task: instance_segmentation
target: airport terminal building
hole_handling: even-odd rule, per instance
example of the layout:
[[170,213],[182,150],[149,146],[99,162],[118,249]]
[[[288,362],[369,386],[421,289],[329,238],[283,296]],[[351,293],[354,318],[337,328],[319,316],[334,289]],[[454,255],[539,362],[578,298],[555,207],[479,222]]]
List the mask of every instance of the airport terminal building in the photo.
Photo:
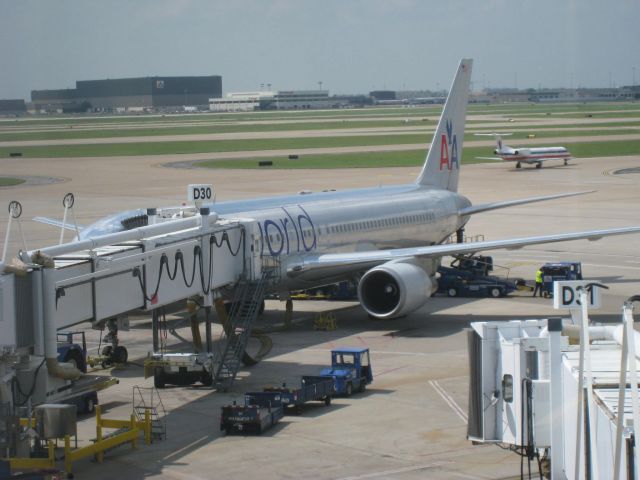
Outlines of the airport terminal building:
[[249,111],[260,110],[301,110],[308,109],[329,108],[333,106],[327,90],[306,90],[292,91],[287,91],[234,92],[229,94],[222,98],[213,98],[209,99],[209,110],[217,112]]
[[222,76],[210,76],[148,77],[96,80],[76,81],[76,89],[40,90],[33,90],[30,95],[34,110],[41,112],[62,111],[67,112],[92,110],[97,111],[125,111],[168,110],[186,106],[208,108],[210,98],[220,98],[222,91]]

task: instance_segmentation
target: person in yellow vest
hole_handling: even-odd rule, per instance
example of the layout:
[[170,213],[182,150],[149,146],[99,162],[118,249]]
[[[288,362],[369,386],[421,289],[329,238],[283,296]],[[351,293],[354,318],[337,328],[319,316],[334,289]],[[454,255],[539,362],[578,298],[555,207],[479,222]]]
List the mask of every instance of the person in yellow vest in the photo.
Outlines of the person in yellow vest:
[[542,291],[543,278],[543,274],[542,270],[538,269],[536,273],[535,283],[535,287],[533,293],[534,298],[539,291],[539,296],[541,297],[543,296]]

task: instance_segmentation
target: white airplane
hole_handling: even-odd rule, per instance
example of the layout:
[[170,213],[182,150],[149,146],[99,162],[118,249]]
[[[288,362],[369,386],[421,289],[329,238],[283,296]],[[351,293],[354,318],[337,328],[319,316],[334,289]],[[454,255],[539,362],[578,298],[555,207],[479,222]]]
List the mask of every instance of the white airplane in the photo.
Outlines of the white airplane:
[[531,164],[535,164],[537,168],[541,168],[543,162],[551,160],[562,160],[566,166],[572,157],[571,153],[564,147],[511,147],[502,143],[502,136],[513,135],[510,133],[477,133],[476,136],[495,136],[497,144],[493,154],[499,157],[477,157],[483,159],[509,161],[516,162],[516,168],[521,168],[521,163]]
[[[443,256],[472,253],[495,249],[512,249],[530,245],[581,239],[597,240],[604,236],[640,232],[640,226],[470,243],[443,244],[453,234],[460,233],[472,215],[501,208],[581,194],[589,192],[568,193],[475,205],[457,192],[472,60],[464,58],[459,65],[430,149],[416,182],[411,184],[340,191],[333,191],[225,202],[206,205],[222,219],[251,218],[258,222],[260,234],[254,244],[264,260],[274,260],[282,266],[273,290],[282,293],[322,286],[346,279],[359,278],[358,295],[361,306],[374,318],[392,318],[402,316],[420,308],[437,289],[436,271]],[[80,239],[124,230],[144,224],[146,212],[140,209],[121,213],[105,218],[80,232]],[[195,214],[179,207],[166,210],[166,217]]]

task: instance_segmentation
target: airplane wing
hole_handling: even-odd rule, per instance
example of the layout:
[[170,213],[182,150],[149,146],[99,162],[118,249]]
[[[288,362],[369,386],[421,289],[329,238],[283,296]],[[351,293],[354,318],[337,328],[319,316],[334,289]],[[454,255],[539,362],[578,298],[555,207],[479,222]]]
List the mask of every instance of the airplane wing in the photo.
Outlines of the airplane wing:
[[286,269],[287,276],[311,281],[321,277],[336,276],[365,270],[389,261],[419,257],[437,257],[449,255],[471,254],[483,251],[501,249],[518,249],[525,246],[584,239],[594,241],[606,236],[640,233],[640,226],[611,229],[596,230],[502,240],[438,245],[373,251],[311,255],[287,264]]
[[522,199],[496,202],[474,205],[462,209],[457,213],[461,216],[469,215],[492,210],[530,203],[534,203],[548,200],[594,193],[596,190],[573,192],[553,195],[530,197]]
[[[38,216],[33,218],[34,221],[45,224],[67,229],[68,230],[75,231],[76,229],[74,224],[67,223],[63,224],[63,222],[58,220],[46,217],[42,217]],[[82,230],[85,226],[78,225],[78,230]]]
[[484,160],[502,161],[505,159],[498,157],[486,157],[479,156],[473,158]]

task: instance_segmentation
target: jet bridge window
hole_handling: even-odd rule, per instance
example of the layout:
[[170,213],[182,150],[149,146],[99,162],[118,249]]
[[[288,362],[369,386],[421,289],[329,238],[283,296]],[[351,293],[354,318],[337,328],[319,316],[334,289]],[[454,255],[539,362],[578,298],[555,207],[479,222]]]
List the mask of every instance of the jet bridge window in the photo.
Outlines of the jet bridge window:
[[513,376],[510,374],[504,374],[502,381],[502,394],[504,401],[508,403],[512,403],[513,399]]

